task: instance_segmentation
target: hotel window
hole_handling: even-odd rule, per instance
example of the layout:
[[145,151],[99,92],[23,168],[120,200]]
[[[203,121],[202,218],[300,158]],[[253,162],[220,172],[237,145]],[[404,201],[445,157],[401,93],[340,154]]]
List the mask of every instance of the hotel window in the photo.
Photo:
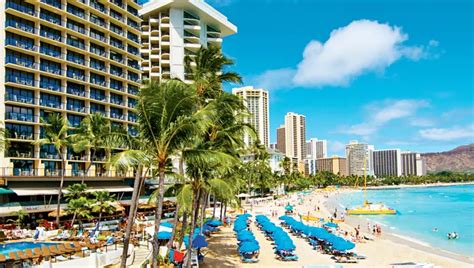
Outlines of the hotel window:
[[68,50],[67,51],[67,60],[75,63],[78,64],[84,65],[85,63],[85,58],[83,54],[78,53]]
[[129,39],[137,43],[139,43],[139,40],[138,35],[134,34],[130,32],[128,32],[128,39]]
[[110,37],[110,45],[111,45],[120,49],[124,49],[124,47],[122,41],[116,38],[112,37]]
[[105,105],[103,105],[95,103],[91,103],[90,106],[90,113],[92,114],[96,113],[100,113],[104,115],[106,114],[105,107]]
[[34,74],[32,73],[17,70],[9,68],[6,68],[6,82],[11,82],[25,85],[30,86],[34,86]]
[[60,157],[58,152],[53,144],[42,144],[40,148],[40,158],[51,159],[59,159]]
[[132,54],[135,55],[139,55],[139,50],[138,48],[133,46],[129,44],[128,46],[127,44],[127,51]]
[[35,60],[33,56],[18,52],[10,50],[11,49],[6,49],[6,64],[10,63],[19,65],[30,68],[34,68],[36,67]]
[[85,49],[85,44],[83,39],[73,36],[68,34],[67,37],[67,44],[81,49]]
[[106,86],[105,76],[93,73],[91,73],[90,76],[90,82],[98,85],[105,86]]
[[85,14],[83,9],[80,8],[70,4],[69,5],[68,3],[67,8],[68,13],[75,15],[81,18],[85,18]]
[[90,98],[101,101],[105,101],[106,99],[105,91],[99,89],[91,88],[90,91]]
[[80,33],[85,34],[85,29],[84,24],[80,23],[70,19],[68,19],[67,22],[67,28],[71,29],[72,30]]
[[35,31],[35,25],[32,21],[18,17],[13,15],[7,14],[6,17],[6,27],[13,27],[27,32],[34,33]]
[[112,118],[119,119],[123,119],[123,113],[122,109],[118,109],[118,108],[111,107],[110,110],[110,117]]
[[33,139],[34,130],[33,126],[29,125],[24,125],[7,123],[6,126],[5,124],[7,130],[8,138],[17,139],[22,139],[29,140]]
[[74,127],[78,127],[79,126],[81,122],[84,117],[82,116],[80,116],[68,114],[67,116],[70,126]]
[[40,18],[44,20],[55,24],[60,25],[62,24],[61,19],[61,15],[55,13],[41,8],[40,17]]
[[122,68],[114,65],[110,64],[110,73],[117,76],[122,77],[124,76],[124,73]]
[[106,71],[105,62],[97,59],[91,58],[90,59],[90,67],[98,70],[106,72],[104,71]]
[[40,45],[40,52],[43,54],[54,57],[61,58],[62,55],[61,48],[57,46],[50,44],[49,44],[45,42],[41,42]]
[[105,57],[105,48],[96,44],[92,43],[90,45],[90,52],[101,56]]
[[67,93],[75,95],[84,97],[85,95],[85,89],[84,85],[79,84],[71,82],[68,82],[67,85]]
[[[105,27],[105,20],[102,18],[96,15],[92,14],[90,14],[90,21],[93,23],[98,25],[102,27]],[[91,4],[93,3],[92,1]],[[101,5],[103,6],[102,3]]]
[[34,5],[27,3],[23,0],[7,0],[6,4],[6,8],[12,8],[21,12],[34,16],[35,11],[34,9]]
[[123,82],[116,80],[111,78],[110,81],[110,88],[117,90],[122,91],[124,90],[123,86]]
[[61,91],[61,80],[45,76],[42,75],[40,78],[40,88],[47,89],[55,91]]
[[85,112],[85,102],[81,100],[71,98],[67,98],[67,109],[72,111],[81,112]]
[[61,31],[42,25],[41,24],[40,35],[42,36],[56,41],[61,42],[62,38],[61,33]]
[[8,101],[12,101],[26,103],[32,104],[34,101],[34,92],[29,90],[16,88],[8,86],[6,86],[6,100]]
[[99,41],[106,42],[106,38],[104,33],[94,29],[90,29],[90,35],[91,37],[99,40]]
[[129,5],[127,7],[127,11],[134,15],[134,16],[138,16],[138,10]]
[[129,85],[128,88],[128,93],[130,94],[137,95],[139,92],[139,90],[137,86]]
[[45,93],[41,93],[40,98],[40,105],[48,107],[60,109],[62,108],[61,97],[59,96]]
[[122,96],[117,94],[111,93],[110,96],[110,103],[111,103],[119,105],[123,105],[123,98]]
[[85,81],[85,74],[84,70],[77,68],[69,66],[67,66],[67,76],[71,78],[83,81]]
[[128,79],[132,81],[137,82],[139,81],[139,75],[135,73],[131,72],[129,72],[128,75]]
[[16,34],[15,34],[8,32],[6,34],[6,46],[10,45],[22,48],[29,50],[36,50],[36,47],[33,39]]
[[135,99],[133,99],[129,97],[128,100],[128,107],[131,108],[135,108],[137,104],[137,100]]
[[112,23],[110,23],[110,30],[119,35],[123,35],[123,31],[122,27],[116,25]]
[[6,119],[13,120],[21,121],[34,122],[34,110],[30,108],[15,106],[11,106],[7,105],[5,106],[6,114]]
[[42,59],[41,58],[40,70],[46,72],[54,74],[61,75],[62,71],[61,68],[61,64],[53,61]]

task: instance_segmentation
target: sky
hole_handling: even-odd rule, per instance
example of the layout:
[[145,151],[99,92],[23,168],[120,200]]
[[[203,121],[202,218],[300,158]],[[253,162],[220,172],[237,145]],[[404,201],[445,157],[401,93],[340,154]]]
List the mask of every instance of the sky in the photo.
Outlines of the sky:
[[[473,0],[360,0],[206,0],[238,27],[238,33],[224,38],[223,52],[237,63],[232,69],[243,75],[244,84],[264,88],[270,91],[270,125],[271,141],[276,142],[276,128],[284,122],[286,112],[296,112],[306,116],[307,138],[327,139],[329,155],[344,155],[344,145],[351,139],[374,144],[377,149],[399,148],[403,150],[430,152],[449,150],[457,146],[474,142]],[[225,85],[229,91],[235,85]]]

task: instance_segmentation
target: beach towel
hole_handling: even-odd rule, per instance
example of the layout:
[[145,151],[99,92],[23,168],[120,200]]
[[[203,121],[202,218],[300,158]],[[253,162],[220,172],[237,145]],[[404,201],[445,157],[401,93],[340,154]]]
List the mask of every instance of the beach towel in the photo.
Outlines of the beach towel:
[[185,254],[182,252],[176,250],[174,251],[174,255],[173,257],[176,262],[179,263],[183,261]]

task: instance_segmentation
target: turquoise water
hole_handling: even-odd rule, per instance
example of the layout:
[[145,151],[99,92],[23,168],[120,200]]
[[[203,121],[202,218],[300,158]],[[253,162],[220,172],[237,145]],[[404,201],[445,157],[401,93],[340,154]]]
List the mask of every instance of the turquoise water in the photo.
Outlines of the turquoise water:
[[[355,216],[365,218],[371,221],[380,223],[385,229],[389,228],[392,233],[398,234],[421,241],[435,247],[469,256],[474,256],[474,185],[465,185],[461,186],[434,187],[418,188],[412,188],[385,190],[367,191],[367,199],[372,202],[382,202],[398,211],[399,215]],[[363,192],[358,193],[343,195],[336,200],[343,206],[350,207],[363,203]],[[447,240],[447,232],[457,232],[461,238],[454,240]],[[438,229],[438,232],[433,231],[434,227]]]
[[6,255],[10,252],[15,251],[29,249],[31,249],[45,245],[46,246],[56,245],[58,243],[54,243],[34,242],[12,242],[10,243],[0,244],[0,254]]

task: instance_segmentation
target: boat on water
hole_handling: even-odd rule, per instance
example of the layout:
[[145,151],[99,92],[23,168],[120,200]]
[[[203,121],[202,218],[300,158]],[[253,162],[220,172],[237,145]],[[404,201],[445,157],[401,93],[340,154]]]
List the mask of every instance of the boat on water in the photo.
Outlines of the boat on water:
[[[347,209],[346,212],[349,215],[392,215],[397,214],[397,211],[387,206],[381,202],[376,203],[372,203],[367,200],[366,177],[366,161],[364,158],[364,197],[364,201],[363,205],[354,207],[355,208]],[[356,187],[357,185],[357,180],[356,182]]]
[[386,206],[385,204],[381,203],[371,203],[366,200],[362,206],[358,206],[347,210],[347,214],[352,215],[393,215],[397,213],[397,211],[396,210]]

